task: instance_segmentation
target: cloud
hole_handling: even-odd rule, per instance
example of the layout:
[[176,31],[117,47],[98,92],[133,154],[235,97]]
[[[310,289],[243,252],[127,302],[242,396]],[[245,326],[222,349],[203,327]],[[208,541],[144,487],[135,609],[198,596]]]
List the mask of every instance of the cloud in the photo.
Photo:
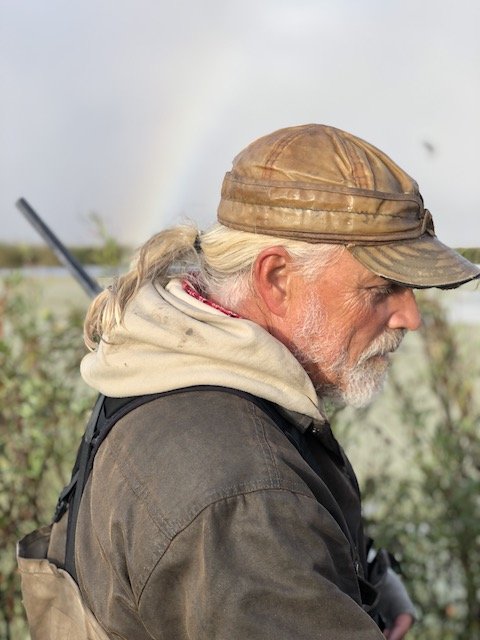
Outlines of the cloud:
[[[454,244],[479,243],[471,234],[478,208],[476,154],[480,141],[479,113],[480,84],[477,70],[480,42],[475,31],[480,13],[477,3],[461,0],[453,7],[446,0],[418,2],[370,0],[360,3],[349,0],[245,0],[242,4],[217,0],[175,2],[90,0],[74,5],[55,0],[42,4],[32,1],[2,4],[0,22],[2,95],[8,96],[1,104],[0,208],[3,240],[35,238],[15,212],[13,202],[23,194],[48,218],[66,242],[91,242],[90,230],[83,220],[91,209],[101,213],[121,241],[141,242],[149,234],[189,213],[204,225],[214,217],[221,180],[234,155],[252,139],[282,126],[317,121],[343,127],[379,146],[417,178],[441,235]],[[435,155],[425,152],[425,139],[435,146]]]

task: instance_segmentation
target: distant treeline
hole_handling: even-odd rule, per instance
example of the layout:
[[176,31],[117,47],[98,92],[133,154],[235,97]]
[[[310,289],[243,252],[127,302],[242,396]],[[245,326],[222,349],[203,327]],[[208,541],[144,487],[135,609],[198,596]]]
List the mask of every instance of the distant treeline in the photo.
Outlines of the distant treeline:
[[[54,266],[59,264],[55,254],[47,246],[35,245],[12,245],[0,243],[0,268],[20,268],[26,266]],[[131,248],[118,245],[115,241],[108,240],[103,246],[95,247],[70,247],[69,251],[84,265],[102,265],[115,266],[125,261],[132,253]],[[480,264],[480,248],[459,248],[459,252],[473,263]]]
[[463,255],[466,258],[472,262],[476,264],[480,264],[480,248],[461,248],[456,250]]
[[[19,268],[27,266],[55,266],[60,263],[51,249],[46,246],[38,245],[27,245],[19,244],[13,245],[0,243],[0,268]],[[85,246],[77,247],[69,247],[69,251],[78,259],[81,264],[88,265],[106,265],[110,266],[119,264],[127,258],[131,253],[131,249],[111,242],[98,247]]]

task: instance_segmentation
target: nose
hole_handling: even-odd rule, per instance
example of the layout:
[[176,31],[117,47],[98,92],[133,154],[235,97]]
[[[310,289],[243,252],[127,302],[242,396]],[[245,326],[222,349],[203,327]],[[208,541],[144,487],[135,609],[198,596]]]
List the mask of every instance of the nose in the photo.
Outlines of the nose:
[[393,329],[399,328],[414,331],[420,327],[422,321],[421,316],[413,290],[409,288],[404,288],[398,296],[395,296],[395,306],[389,320],[388,326]]

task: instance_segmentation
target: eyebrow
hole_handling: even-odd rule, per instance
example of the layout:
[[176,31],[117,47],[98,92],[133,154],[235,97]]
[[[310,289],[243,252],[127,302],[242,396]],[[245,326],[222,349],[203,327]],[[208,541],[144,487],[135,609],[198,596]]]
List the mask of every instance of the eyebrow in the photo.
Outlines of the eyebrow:
[[378,287],[387,286],[391,284],[395,284],[394,281],[388,279],[381,276],[375,276],[366,280],[362,283],[358,283],[362,286],[369,287]]

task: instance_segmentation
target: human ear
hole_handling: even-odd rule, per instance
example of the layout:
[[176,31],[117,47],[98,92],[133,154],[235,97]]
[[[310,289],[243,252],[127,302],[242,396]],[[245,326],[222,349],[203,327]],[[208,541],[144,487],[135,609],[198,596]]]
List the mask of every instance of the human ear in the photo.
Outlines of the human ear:
[[277,316],[283,317],[287,310],[287,306],[292,269],[292,259],[286,248],[279,246],[275,246],[265,249],[260,253],[255,261],[253,269],[253,282],[256,291],[270,312]]

